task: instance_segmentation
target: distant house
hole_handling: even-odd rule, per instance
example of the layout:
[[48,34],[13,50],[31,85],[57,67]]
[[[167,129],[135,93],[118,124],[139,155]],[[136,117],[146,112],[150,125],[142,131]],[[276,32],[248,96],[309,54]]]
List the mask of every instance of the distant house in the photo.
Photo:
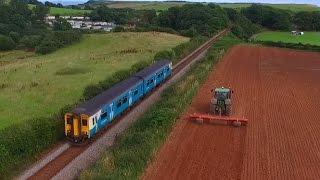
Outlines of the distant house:
[[304,32],[298,31],[291,31],[291,34],[294,35],[304,35]]

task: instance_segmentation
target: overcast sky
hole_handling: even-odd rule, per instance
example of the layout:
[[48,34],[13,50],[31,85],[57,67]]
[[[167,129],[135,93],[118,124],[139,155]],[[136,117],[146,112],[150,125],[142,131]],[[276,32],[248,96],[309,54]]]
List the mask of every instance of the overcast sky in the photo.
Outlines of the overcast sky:
[[[251,3],[253,2],[258,3],[266,3],[281,4],[285,3],[286,4],[294,3],[299,4],[311,4],[315,5],[320,6],[320,0],[188,0],[191,2],[213,2],[222,3],[220,2],[229,3],[236,3],[240,2]],[[75,4],[84,3],[88,1],[86,0],[48,0],[55,3],[59,2],[63,4],[69,4],[73,2],[77,3]],[[125,0],[128,1],[138,1],[136,0]],[[41,0],[42,2],[47,1],[45,0]],[[143,1],[145,0],[141,0],[139,1]],[[158,0],[154,0],[152,1],[156,1]],[[151,0],[147,0],[149,1]]]

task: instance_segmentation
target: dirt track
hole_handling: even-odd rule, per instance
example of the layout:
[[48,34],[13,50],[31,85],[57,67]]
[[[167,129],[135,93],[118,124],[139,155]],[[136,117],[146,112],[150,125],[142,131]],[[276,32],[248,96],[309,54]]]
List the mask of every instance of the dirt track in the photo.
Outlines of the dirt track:
[[[252,179],[320,179],[320,53],[314,53],[264,47],[253,47],[235,46],[222,60],[211,74],[194,99],[187,111],[181,118],[167,140],[157,153],[155,158],[145,172],[143,179]],[[229,126],[208,124],[198,125],[188,121],[187,114],[195,112],[207,113],[209,109],[209,102],[211,97],[210,90],[219,86],[231,86],[235,92],[233,98],[233,116],[244,116],[250,119],[247,127],[235,128]]]

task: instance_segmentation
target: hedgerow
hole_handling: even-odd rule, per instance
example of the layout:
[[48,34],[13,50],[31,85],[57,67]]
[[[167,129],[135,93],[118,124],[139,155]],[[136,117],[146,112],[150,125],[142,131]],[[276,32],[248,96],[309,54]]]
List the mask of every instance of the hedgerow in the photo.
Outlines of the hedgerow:
[[125,132],[118,138],[114,146],[112,147],[104,153],[93,167],[81,173],[80,179],[136,179],[141,176],[145,167],[154,155],[156,151],[164,141],[173,127],[177,118],[185,109],[187,107],[198,90],[207,78],[209,73],[220,57],[228,48],[242,41],[231,35],[217,41],[203,60],[195,64],[189,73],[184,78],[173,85],[163,93],[159,101],[155,104]]
[[297,43],[289,43],[281,42],[265,41],[255,41],[254,43],[263,45],[268,46],[278,47],[283,48],[298,49],[303,50],[316,51],[320,51],[320,46],[307,44]]

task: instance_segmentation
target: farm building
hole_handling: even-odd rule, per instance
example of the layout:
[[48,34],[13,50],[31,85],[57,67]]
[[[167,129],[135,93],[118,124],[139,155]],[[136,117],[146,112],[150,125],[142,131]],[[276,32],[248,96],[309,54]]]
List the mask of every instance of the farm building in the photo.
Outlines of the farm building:
[[304,32],[298,31],[291,31],[291,34],[294,35],[304,35]]

